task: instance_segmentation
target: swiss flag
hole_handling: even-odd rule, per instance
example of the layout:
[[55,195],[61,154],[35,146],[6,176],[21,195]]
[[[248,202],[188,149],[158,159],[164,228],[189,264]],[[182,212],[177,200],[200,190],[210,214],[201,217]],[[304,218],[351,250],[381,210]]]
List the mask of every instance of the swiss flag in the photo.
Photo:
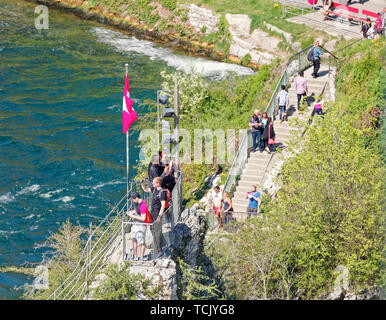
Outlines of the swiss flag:
[[133,107],[133,102],[130,98],[129,85],[129,78],[127,73],[124,90],[123,105],[123,116],[122,120],[123,128],[123,133],[126,133],[134,121],[135,122],[137,119],[137,115]]

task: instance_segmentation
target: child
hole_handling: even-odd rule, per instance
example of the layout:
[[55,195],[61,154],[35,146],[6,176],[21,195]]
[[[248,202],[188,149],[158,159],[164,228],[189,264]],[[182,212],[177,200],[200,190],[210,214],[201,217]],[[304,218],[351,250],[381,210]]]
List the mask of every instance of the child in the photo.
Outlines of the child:
[[321,116],[323,120],[324,116],[323,118],[322,103],[321,105],[320,100],[318,100],[316,105],[314,107],[315,114]]
[[275,133],[273,127],[273,122],[271,117],[269,117],[263,133],[263,142],[265,151],[269,154],[271,153],[272,147],[275,143]]

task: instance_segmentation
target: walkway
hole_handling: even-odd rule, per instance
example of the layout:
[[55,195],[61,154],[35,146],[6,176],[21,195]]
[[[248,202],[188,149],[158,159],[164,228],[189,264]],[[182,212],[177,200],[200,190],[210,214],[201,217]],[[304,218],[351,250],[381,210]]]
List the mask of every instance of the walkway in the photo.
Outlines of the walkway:
[[[291,132],[301,130],[294,126],[292,119],[299,119],[306,120],[310,118],[315,101],[314,97],[320,95],[326,82],[328,82],[324,93],[324,101],[330,100],[330,87],[328,84],[333,80],[328,75],[328,65],[321,65],[318,78],[314,79],[311,75],[313,67],[305,71],[305,80],[306,78],[309,94],[308,101],[309,107],[301,113],[296,111],[297,101],[297,97],[294,82],[295,77],[290,81],[291,87],[289,88],[290,106],[287,113],[289,121],[286,121],[280,124],[279,116],[274,122],[274,128],[276,135],[276,143],[275,148],[285,149],[290,139]],[[232,199],[234,210],[234,214],[237,220],[244,220],[246,216],[245,213],[248,205],[247,192],[251,190],[251,186],[255,184],[259,192],[263,189],[266,182],[269,178],[267,174],[278,162],[282,162],[286,152],[279,153],[275,152],[271,154],[257,152],[251,153],[249,158],[238,183]]]

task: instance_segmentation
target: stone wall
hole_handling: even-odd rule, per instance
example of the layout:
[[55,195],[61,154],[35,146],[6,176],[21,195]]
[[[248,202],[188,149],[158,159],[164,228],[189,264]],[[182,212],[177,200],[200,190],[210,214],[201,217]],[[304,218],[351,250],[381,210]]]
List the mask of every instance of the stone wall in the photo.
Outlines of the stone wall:
[[206,31],[203,33],[208,34],[218,31],[217,25],[220,20],[220,15],[214,13],[212,10],[199,7],[194,4],[190,4],[183,7],[188,8],[188,21],[194,28],[197,32],[201,32]]
[[262,30],[258,29],[253,30],[251,35],[250,30],[251,20],[248,15],[240,14],[226,14],[225,18],[229,24],[229,31],[232,36],[232,40],[229,53],[241,59],[246,55],[249,54],[252,62],[260,65],[269,64],[275,57],[277,53],[279,43],[281,39],[271,36]]

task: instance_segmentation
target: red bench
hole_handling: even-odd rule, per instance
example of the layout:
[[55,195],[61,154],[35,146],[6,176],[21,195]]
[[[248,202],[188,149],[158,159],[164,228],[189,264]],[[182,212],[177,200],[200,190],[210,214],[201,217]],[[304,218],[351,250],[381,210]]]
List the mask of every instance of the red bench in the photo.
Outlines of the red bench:
[[338,3],[333,2],[333,6],[335,9],[347,11],[348,12],[339,12],[335,10],[333,11],[328,11],[328,13],[337,17],[339,17],[341,18],[341,22],[343,22],[343,19],[347,19],[350,21],[354,20],[358,22],[362,22],[363,19],[357,16],[359,13],[359,9],[351,7]]
[[366,9],[362,9],[362,14],[365,15],[378,19],[379,17],[379,15],[373,12],[365,10]]

